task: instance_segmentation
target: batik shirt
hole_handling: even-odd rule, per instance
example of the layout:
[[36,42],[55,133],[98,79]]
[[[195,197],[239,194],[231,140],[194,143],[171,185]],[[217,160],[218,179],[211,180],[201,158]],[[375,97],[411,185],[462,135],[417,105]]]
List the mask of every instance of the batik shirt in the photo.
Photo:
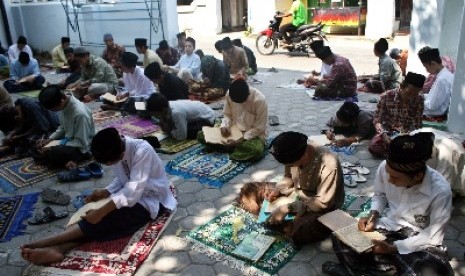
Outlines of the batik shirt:
[[113,66],[114,66],[118,65],[122,55],[125,51],[125,50],[124,46],[114,44],[111,48],[107,47],[104,50],[102,54],[102,58],[108,63]]
[[378,103],[373,122],[378,133],[385,131],[395,131],[403,133],[409,132],[422,127],[422,117],[424,106],[423,96],[419,95],[415,96],[414,98],[410,99],[408,103],[404,105],[401,101],[401,92],[400,87],[396,89],[387,91],[381,95],[379,103]]
[[336,88],[340,91],[349,92],[351,93],[343,93],[348,94],[355,93],[357,84],[357,77],[355,72],[350,62],[347,58],[342,57],[338,55],[335,55],[335,62],[331,66],[331,71],[323,81],[324,85],[325,83],[328,88]]
[[440,173],[429,167],[427,167],[422,183],[409,188],[405,187],[398,187],[389,182],[389,176],[386,171],[386,161],[382,161],[376,173],[374,183],[374,194],[370,208],[384,215],[376,222],[375,228],[391,231],[397,231],[403,228],[407,227],[419,233],[411,237],[394,242],[400,254],[407,254],[423,250],[429,247],[434,246],[442,245],[443,240],[447,223],[451,215],[452,205],[452,194],[450,185],[447,181]]
[[378,64],[379,66],[379,73],[380,81],[382,81],[384,85],[386,90],[390,90],[392,89],[399,88],[402,81],[402,73],[400,68],[398,64],[391,58],[385,54],[381,56],[380,55]]

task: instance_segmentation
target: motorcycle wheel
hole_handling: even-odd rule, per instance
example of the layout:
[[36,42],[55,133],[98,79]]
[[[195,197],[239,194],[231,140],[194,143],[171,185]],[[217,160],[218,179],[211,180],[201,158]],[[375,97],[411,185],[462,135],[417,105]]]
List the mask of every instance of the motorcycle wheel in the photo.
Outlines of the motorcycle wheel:
[[275,40],[266,36],[262,34],[258,36],[256,40],[256,47],[259,53],[263,55],[270,55],[274,52],[277,45],[276,44]]

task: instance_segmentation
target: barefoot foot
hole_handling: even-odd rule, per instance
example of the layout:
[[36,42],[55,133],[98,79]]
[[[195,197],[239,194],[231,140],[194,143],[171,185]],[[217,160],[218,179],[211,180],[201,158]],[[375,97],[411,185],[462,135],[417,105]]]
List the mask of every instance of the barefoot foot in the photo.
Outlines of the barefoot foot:
[[40,265],[44,264],[48,264],[62,261],[64,258],[64,254],[56,247],[46,247],[44,248],[24,248],[22,251],[22,257],[26,260],[32,263]]

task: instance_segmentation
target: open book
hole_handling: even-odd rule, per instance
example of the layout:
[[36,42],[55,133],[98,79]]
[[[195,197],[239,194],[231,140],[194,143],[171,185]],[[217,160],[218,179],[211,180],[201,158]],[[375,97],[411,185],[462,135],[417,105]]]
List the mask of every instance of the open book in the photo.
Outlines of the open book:
[[261,258],[275,240],[275,238],[271,236],[267,236],[267,235],[256,232],[252,232],[246,236],[240,244],[236,247],[232,253],[243,258],[256,262]]
[[243,134],[242,133],[236,125],[233,125],[230,129],[230,135],[227,137],[222,136],[221,131],[219,127],[210,127],[204,126],[202,129],[205,139],[206,142],[212,144],[227,144],[228,139],[229,140],[238,141],[243,138]]
[[94,209],[98,209],[100,208],[110,201],[112,199],[109,197],[95,202],[91,202],[86,204],[82,207],[75,213],[73,214],[68,223],[66,226],[69,226],[75,224],[81,220],[81,217],[85,215],[87,211]]
[[126,101],[128,99],[126,98],[122,98],[124,99],[117,100],[116,96],[111,94],[112,93],[105,93],[105,94],[101,96],[102,101],[103,100],[106,100],[113,103],[121,103]]
[[51,141],[43,147],[46,147],[44,148],[52,147],[60,145],[60,140],[53,140]]
[[376,231],[370,232],[365,232],[358,230],[358,221],[347,213],[341,210],[336,210],[319,217],[318,220],[323,224],[333,231],[334,234],[344,243],[349,246],[358,253],[362,253],[367,251],[373,247],[371,240],[374,239],[381,240],[385,240],[386,238],[384,235]]
[[[280,197],[271,203],[265,199],[262,204],[257,222],[260,223],[264,223],[268,218],[274,210],[275,210],[281,206],[291,203],[295,202],[298,198],[296,193],[292,193],[292,194],[286,197],[284,196]],[[284,219],[286,221],[290,221],[294,219],[296,215],[292,214],[288,214]]]
[[[332,143],[334,141],[329,140],[324,133],[320,135],[313,135],[308,137],[308,139],[312,141],[314,143],[321,146],[327,145]],[[345,138],[343,135],[335,135],[335,140],[337,140]]]

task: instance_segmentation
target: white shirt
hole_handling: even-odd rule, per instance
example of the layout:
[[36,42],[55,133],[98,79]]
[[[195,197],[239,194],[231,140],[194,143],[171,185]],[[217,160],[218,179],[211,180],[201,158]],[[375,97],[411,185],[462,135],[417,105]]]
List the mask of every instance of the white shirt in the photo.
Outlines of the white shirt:
[[185,140],[187,137],[187,127],[188,123],[204,120],[206,120],[213,124],[215,120],[215,111],[205,104],[199,101],[183,100],[177,100],[175,101],[170,101],[169,104],[172,111],[172,117],[174,125],[171,135],[177,140]]
[[447,114],[450,102],[451,93],[454,75],[444,67],[441,71],[437,74],[436,79],[431,88],[429,93],[425,94],[424,113],[422,114],[429,116],[441,116]]
[[450,185],[441,174],[428,166],[422,183],[418,185],[408,188],[404,187],[397,187],[389,182],[389,176],[386,171],[386,161],[383,161],[377,170],[374,182],[374,195],[372,201],[371,210],[377,210],[381,215],[384,210],[385,212],[376,224],[376,228],[385,229],[389,231],[397,231],[404,227],[408,227],[419,233],[412,237],[394,242],[400,254],[408,254],[414,252],[420,251],[428,247],[442,245],[446,225],[451,215],[452,205],[452,194]]
[[123,73],[123,82],[128,92],[130,97],[142,97],[146,99],[153,93],[155,89],[152,81],[144,75],[144,71],[140,66],[136,66],[133,74],[129,73]]
[[323,62],[322,63],[321,69],[320,73],[321,71],[321,76],[324,77],[331,74],[332,66],[332,65],[327,64]]
[[22,52],[24,52],[28,53],[30,58],[32,59],[33,58],[33,54],[31,48],[27,45],[26,44],[22,51],[17,47],[17,44],[12,44],[8,49],[8,55],[10,63],[11,63],[19,58],[19,54]]
[[186,70],[192,74],[194,78],[197,78],[200,72],[201,66],[201,62],[200,58],[197,54],[193,53],[191,55],[183,54],[180,58],[180,59],[176,65],[173,66],[179,70],[182,69]]
[[244,134],[244,139],[249,140],[258,137],[264,140],[266,136],[267,124],[268,117],[266,100],[263,94],[255,88],[249,87],[249,91],[250,93],[246,101],[242,103],[234,103],[229,96],[229,92],[227,93],[225,101],[224,110],[223,108],[224,117],[222,121],[221,127],[230,127],[235,124]]
[[173,210],[176,208],[177,202],[170,190],[170,183],[165,172],[163,163],[152,147],[145,140],[135,139],[125,137],[125,151],[122,160],[116,164],[111,166],[116,176],[112,183],[105,188],[112,194],[110,196],[118,209],[125,207],[131,207],[138,203],[148,210],[152,219],[157,217],[160,203],[168,209]]

